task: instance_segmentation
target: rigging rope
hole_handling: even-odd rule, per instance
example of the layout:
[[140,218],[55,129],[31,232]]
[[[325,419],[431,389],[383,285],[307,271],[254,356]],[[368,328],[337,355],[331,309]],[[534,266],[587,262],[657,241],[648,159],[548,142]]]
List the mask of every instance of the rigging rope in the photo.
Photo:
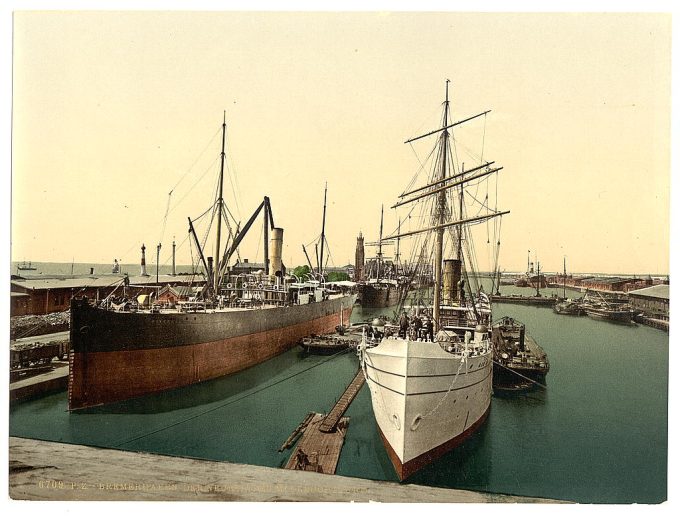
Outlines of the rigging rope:
[[214,134],[208,143],[200,153],[193,163],[189,168],[180,178],[175,184],[172,188],[170,192],[172,193],[183,180],[191,171],[211,144],[212,144],[215,138],[221,130],[221,126]]
[[160,237],[158,241],[161,242],[163,241],[164,232],[165,232],[168,214],[170,206],[171,198],[173,191],[171,190],[168,194],[168,198],[166,206],[165,214],[163,218],[163,223]]
[[176,202],[168,212],[171,213],[182,203],[191,192],[205,176],[210,169],[214,166],[219,159],[219,155],[218,157],[214,159],[201,175],[194,183],[180,200]]

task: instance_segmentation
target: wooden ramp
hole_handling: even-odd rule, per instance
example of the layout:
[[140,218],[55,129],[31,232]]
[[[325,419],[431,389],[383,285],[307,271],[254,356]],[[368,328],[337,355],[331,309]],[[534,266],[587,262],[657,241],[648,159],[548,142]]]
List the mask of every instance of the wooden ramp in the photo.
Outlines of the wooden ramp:
[[292,453],[284,468],[297,470],[312,471],[334,475],[337,465],[349,422],[349,417],[342,417],[358,393],[365,382],[364,372],[360,369],[356,375],[328,414],[309,413],[281,447],[280,452],[291,446],[300,435],[302,436]]
[[364,372],[360,368],[356,375],[345,391],[325,418],[318,429],[323,432],[333,432],[338,422],[358,393],[365,382]]

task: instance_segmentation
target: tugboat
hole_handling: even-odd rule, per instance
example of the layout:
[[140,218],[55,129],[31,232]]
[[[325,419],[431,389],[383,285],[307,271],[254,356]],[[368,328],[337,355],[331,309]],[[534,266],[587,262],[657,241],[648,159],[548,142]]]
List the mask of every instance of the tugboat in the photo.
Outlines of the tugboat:
[[550,367],[547,355],[534,339],[527,335],[525,325],[515,319],[506,316],[492,326],[492,338],[494,361],[493,384],[495,390],[515,391],[531,389],[536,383],[545,385],[545,379]]

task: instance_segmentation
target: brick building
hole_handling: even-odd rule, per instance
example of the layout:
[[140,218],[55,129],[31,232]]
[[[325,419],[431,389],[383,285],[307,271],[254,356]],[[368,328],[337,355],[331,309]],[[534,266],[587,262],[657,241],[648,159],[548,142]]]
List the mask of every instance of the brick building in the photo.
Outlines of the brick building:
[[[95,276],[39,276],[25,277],[13,276],[10,282],[10,312],[11,316],[22,315],[41,315],[49,313],[65,311],[70,307],[70,299],[75,296],[86,296],[93,299],[103,298],[115,291],[122,296],[125,274],[107,274]],[[173,285],[202,284],[203,280],[190,275],[159,275],[158,280],[155,275],[129,277],[128,295],[157,293],[163,286]]]

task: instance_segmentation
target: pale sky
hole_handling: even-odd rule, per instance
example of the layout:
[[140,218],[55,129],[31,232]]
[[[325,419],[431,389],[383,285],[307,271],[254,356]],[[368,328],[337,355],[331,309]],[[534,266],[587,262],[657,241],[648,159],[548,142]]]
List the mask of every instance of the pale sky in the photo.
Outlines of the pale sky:
[[[418,160],[404,140],[438,127],[445,79],[451,79],[452,114],[455,120],[490,109],[484,132],[484,157],[504,167],[498,185],[499,208],[512,212],[503,219],[501,269],[525,270],[528,250],[536,251],[544,271],[560,271],[565,254],[569,271],[666,274],[669,270],[671,16],[664,14],[273,13],[17,12],[14,19],[12,173],[12,260],[137,263],[142,241],[155,261],[155,247],[162,235],[163,263],[167,263],[173,234],[179,244],[187,235],[187,216],[196,217],[210,205],[214,189],[222,114],[226,109],[229,171],[236,174],[235,188],[225,179],[225,198],[233,213],[245,222],[265,194],[271,198],[276,224],[285,228],[283,260],[289,265],[305,263],[301,248],[320,233],[324,183],[328,182],[327,234],[335,266],[353,262],[357,234],[362,230],[368,241],[377,238],[381,204],[386,204],[385,232],[393,231],[398,218],[391,206],[418,168]],[[262,260],[259,223],[241,256]],[[165,228],[163,222],[169,192],[177,182]],[[178,262],[190,262],[187,244],[178,251]],[[486,256],[483,242],[477,254]]]

